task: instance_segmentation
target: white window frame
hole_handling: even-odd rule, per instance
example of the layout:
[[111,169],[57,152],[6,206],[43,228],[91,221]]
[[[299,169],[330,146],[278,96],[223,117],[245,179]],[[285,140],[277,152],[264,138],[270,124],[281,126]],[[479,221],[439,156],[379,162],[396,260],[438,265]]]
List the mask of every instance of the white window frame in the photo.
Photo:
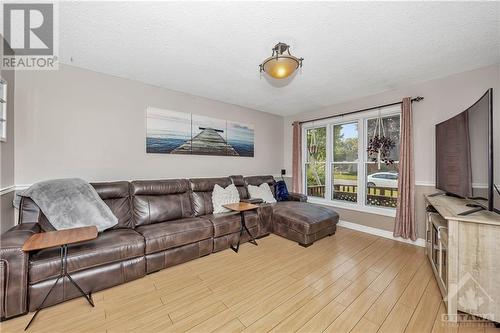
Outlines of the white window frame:
[[[396,213],[396,209],[387,207],[379,207],[371,205],[367,205],[365,200],[366,190],[366,181],[365,183],[367,156],[366,152],[367,144],[366,131],[368,119],[379,117],[377,116],[385,117],[397,115],[401,115],[401,109],[399,105],[379,109],[360,113],[336,117],[313,122],[305,123],[302,127],[302,165],[303,193],[307,193],[306,169],[307,157],[307,144],[306,135],[308,129],[322,127],[326,127],[326,147],[325,184],[325,198],[308,196],[308,202],[341,208],[386,216],[395,217]],[[333,126],[339,124],[358,122],[358,169],[357,192],[357,203],[332,199],[332,181],[331,168],[333,161]]]
[[1,133],[0,138],[0,142],[6,142],[7,138],[7,94],[8,94],[7,90],[8,88],[7,81],[3,79],[0,76],[0,84],[5,86],[4,87],[4,91],[3,89],[4,95],[0,97],[0,126],[2,130]]

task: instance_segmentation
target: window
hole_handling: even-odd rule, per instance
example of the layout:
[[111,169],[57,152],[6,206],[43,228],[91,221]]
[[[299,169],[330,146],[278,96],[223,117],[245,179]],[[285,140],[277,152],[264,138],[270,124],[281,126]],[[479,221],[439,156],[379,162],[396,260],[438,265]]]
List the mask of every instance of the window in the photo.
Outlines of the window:
[[[396,208],[397,202],[399,153],[400,123],[400,115],[394,115],[390,116],[382,117],[382,134],[392,139],[396,146],[391,151],[389,157],[395,163],[387,165],[383,162],[379,163],[372,160],[377,158],[365,152],[366,156],[366,181],[367,187],[365,196],[366,204],[369,205]],[[366,120],[367,133],[365,142],[367,146],[369,141],[374,135],[377,119],[377,117]]]
[[6,141],[7,116],[7,82],[0,78],[0,141]]
[[[400,107],[396,106],[375,111],[335,118],[318,122],[312,126],[304,125],[303,132],[303,138],[304,174],[304,184],[307,195],[311,197],[311,202],[331,204],[335,206],[377,213],[394,216],[397,199],[399,161],[400,127]],[[366,151],[370,140],[374,136],[377,119],[380,119],[384,136],[389,137],[396,144],[391,150],[389,156],[393,163],[386,164],[378,161],[377,156],[372,156]]]
[[305,182],[307,190],[307,195],[310,196],[325,198],[326,162],[326,127],[320,127],[318,128],[311,128],[306,131],[307,148],[305,169],[306,173],[306,180]]

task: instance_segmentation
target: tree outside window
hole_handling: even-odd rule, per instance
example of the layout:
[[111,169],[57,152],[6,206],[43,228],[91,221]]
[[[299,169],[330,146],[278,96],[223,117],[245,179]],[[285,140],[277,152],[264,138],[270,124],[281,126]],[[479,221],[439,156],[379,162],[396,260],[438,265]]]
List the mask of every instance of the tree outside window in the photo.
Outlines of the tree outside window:
[[307,194],[310,196],[320,197],[325,198],[325,179],[326,153],[326,127],[320,127],[318,128],[309,129],[306,131],[307,141],[307,150],[306,173],[306,182]]
[[333,161],[331,166],[332,174],[332,199],[353,202],[357,202],[358,165],[358,121],[342,124],[333,125]]

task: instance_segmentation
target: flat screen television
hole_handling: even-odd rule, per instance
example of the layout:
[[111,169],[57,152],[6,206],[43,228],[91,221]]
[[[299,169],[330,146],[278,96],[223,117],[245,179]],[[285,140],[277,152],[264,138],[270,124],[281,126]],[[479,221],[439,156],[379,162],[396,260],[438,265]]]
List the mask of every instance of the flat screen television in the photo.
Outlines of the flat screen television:
[[[495,192],[499,189],[494,185],[493,146],[493,90],[489,89],[480,99],[466,110],[451,118],[436,125],[436,187],[448,195],[452,195],[473,200],[477,208],[499,212],[500,207],[494,207],[499,204],[495,197]],[[500,175],[495,175],[498,179]]]

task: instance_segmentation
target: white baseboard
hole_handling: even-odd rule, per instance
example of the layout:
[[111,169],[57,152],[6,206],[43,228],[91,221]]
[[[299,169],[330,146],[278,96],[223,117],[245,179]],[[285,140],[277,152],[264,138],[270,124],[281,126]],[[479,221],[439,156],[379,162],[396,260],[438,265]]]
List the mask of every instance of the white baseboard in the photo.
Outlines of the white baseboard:
[[338,222],[338,226],[339,226],[354,230],[367,233],[401,242],[418,246],[425,247],[425,239],[419,238],[415,241],[405,239],[398,237],[394,237],[392,232],[390,231],[380,229],[362,225],[354,223],[341,220]]

